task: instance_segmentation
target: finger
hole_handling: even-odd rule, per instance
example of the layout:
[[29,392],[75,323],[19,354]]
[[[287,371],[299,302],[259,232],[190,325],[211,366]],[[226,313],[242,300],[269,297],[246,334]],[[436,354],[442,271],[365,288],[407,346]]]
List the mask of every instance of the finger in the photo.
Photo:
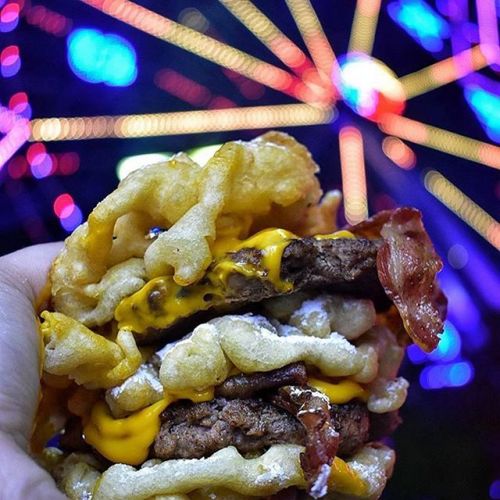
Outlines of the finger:
[[48,473],[41,468],[8,437],[0,433],[0,483],[2,487],[0,491],[0,498],[16,500],[27,499],[41,499],[64,500],[65,496],[57,489],[53,480]]
[[7,376],[0,386],[0,429],[14,438],[21,447],[26,449],[38,400],[40,367],[40,338],[37,327],[34,301],[46,280],[50,263],[61,247],[60,243],[39,245],[18,251],[0,258],[0,365]]
[[0,265],[16,280],[18,284],[27,286],[31,289],[33,297],[37,297],[45,284],[46,283],[48,271],[52,262],[62,248],[63,244],[62,242],[34,245],[6,255],[0,258]]

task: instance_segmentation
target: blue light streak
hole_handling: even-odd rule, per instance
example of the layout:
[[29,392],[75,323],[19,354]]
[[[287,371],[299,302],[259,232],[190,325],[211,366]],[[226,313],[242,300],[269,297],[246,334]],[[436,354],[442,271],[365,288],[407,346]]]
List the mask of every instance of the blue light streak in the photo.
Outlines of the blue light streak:
[[443,40],[449,37],[451,32],[448,23],[434,10],[426,3],[422,0],[399,0],[391,3],[386,7],[391,18],[398,24],[411,36],[426,49],[432,52],[439,52],[443,47]]
[[421,350],[418,346],[414,344],[408,347],[407,352],[409,359],[415,364],[420,364],[427,361],[444,362],[449,362],[454,360],[459,357],[461,349],[461,339],[459,333],[450,321],[446,321],[444,330],[437,348],[433,352],[428,354]]
[[474,378],[474,372],[473,365],[468,361],[461,361],[459,362],[433,365],[425,367],[420,374],[420,383],[423,388],[431,390],[444,388],[461,387],[466,385]]
[[134,82],[137,76],[137,58],[133,46],[126,40],[118,35],[110,34],[105,34],[96,29],[76,29],[68,36],[67,47],[68,51],[67,56],[70,67],[77,77],[91,83],[103,83],[109,86],[129,86]]
[[465,97],[468,103],[490,138],[497,143],[500,142],[500,96],[494,93],[488,91],[476,85],[466,85],[464,91]]

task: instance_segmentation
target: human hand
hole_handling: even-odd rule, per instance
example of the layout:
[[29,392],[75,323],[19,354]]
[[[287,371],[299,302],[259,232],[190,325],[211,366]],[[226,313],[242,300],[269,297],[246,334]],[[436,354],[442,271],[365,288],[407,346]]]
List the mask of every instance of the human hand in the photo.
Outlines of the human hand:
[[0,498],[12,500],[42,499],[59,500],[66,498],[57,489],[50,475],[34,462],[27,451],[38,400],[40,364],[40,343],[36,320],[35,301],[45,283],[50,263],[62,247],[60,243],[51,243],[26,248],[0,258],[0,372],[2,376],[0,387]]

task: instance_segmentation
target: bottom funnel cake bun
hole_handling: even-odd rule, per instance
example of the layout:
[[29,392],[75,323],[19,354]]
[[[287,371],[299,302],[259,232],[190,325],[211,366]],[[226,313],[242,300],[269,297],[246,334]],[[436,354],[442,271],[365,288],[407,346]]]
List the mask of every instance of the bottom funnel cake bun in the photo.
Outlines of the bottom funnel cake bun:
[[406,399],[408,384],[398,373],[407,343],[413,341],[428,352],[437,346],[445,317],[446,301],[435,278],[442,265],[415,209],[403,208],[382,212],[355,226],[338,229],[335,222],[340,192],[322,193],[315,175],[318,169],[306,148],[284,133],[270,132],[249,142],[236,141],[223,145],[203,168],[181,153],[168,162],[143,167],[125,178],[66,241],[50,272],[51,297],[41,315],[43,358],[42,394],[31,444],[34,457],[53,475],[59,488],[71,499],[208,499],[379,498],[394,468],[395,452],[382,443],[401,423],[398,411]]

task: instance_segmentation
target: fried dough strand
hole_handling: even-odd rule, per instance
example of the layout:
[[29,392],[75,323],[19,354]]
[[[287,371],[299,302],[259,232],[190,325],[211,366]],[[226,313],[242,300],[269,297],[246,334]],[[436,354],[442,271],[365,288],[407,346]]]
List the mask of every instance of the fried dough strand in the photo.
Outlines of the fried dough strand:
[[[179,285],[188,285],[200,279],[212,259],[211,247],[220,226],[222,233],[231,227],[237,237],[245,237],[260,225],[278,224],[283,228],[299,231],[310,223],[329,225],[317,204],[322,193],[315,173],[319,170],[306,148],[287,135],[279,132],[270,132],[249,142],[230,142],[221,147],[205,167],[201,167],[181,153],[167,162],[145,167],[127,176],[111,194],[98,204],[85,223],[66,240],[64,249],[55,261],[51,271],[53,304],[56,311],[66,314],[88,326],[101,325],[110,320],[118,301],[141,288],[146,280],[162,275],[172,275]],[[102,282],[114,268],[124,286],[109,287]],[[155,238],[146,240],[145,235],[151,226],[165,229]],[[136,263],[128,271],[119,273],[116,267],[132,259]],[[333,199],[327,198],[326,207],[334,206]]]

